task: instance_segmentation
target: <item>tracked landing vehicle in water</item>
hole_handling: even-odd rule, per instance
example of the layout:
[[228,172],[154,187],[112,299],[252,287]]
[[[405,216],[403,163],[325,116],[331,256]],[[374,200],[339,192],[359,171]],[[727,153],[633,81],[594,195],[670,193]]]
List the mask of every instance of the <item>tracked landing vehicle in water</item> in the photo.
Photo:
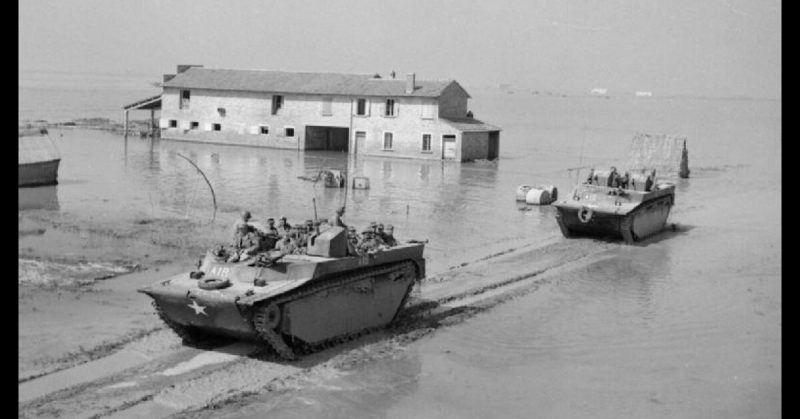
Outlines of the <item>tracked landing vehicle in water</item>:
[[622,239],[629,244],[646,238],[663,230],[670,211],[674,203],[675,185],[670,183],[656,183],[655,171],[621,175],[613,167],[611,170],[593,171],[585,182],[577,186],[569,195],[553,203],[557,209],[556,220],[564,237],[570,237],[580,234],[614,236]]
[[160,318],[188,343],[201,340],[208,335],[224,335],[247,340],[265,341],[281,358],[291,359],[387,325],[397,317],[416,283],[425,276],[424,243],[401,244],[378,252],[354,256],[348,256],[346,230],[340,227],[333,227],[312,238],[305,255],[281,255],[279,251],[267,251],[245,261],[230,263],[209,251],[201,262],[198,271],[180,274],[139,290],[153,298],[153,303]]

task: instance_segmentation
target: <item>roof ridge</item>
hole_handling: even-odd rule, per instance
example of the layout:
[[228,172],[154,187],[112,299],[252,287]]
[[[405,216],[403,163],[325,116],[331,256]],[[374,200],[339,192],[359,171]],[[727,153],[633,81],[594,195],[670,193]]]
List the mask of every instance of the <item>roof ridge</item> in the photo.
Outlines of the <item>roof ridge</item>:
[[[374,75],[380,73],[349,73],[326,71],[301,71],[279,70],[260,69],[252,68],[248,69],[238,68],[222,68],[200,67],[191,67],[185,71],[196,70],[205,70],[238,71],[261,72],[300,74],[327,75],[359,76],[370,77],[371,79]],[[415,79],[416,82],[438,82],[447,83],[457,81],[453,78],[435,79]],[[391,79],[382,77],[376,80],[405,82],[405,79],[399,78]]]

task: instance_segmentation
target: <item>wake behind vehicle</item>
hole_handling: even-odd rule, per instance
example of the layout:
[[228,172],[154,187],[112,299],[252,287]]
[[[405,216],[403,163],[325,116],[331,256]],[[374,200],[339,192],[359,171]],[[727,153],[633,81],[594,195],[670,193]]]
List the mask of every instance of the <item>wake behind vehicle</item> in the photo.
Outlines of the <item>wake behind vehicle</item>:
[[621,175],[612,166],[611,170],[592,171],[587,181],[579,185],[565,198],[552,204],[557,208],[556,220],[564,237],[572,237],[577,234],[600,235],[608,235],[622,238],[628,244],[644,239],[663,230],[671,208],[674,203],[675,185],[670,183],[656,183],[655,171]]
[[424,243],[401,244],[381,251],[348,256],[346,230],[341,227],[331,227],[312,238],[305,254],[284,254],[274,250],[263,252],[242,262],[229,262],[212,251],[207,252],[197,271],[180,274],[139,290],[153,298],[156,311],[163,321],[188,343],[201,340],[208,335],[221,335],[266,342],[277,354],[286,359],[294,359],[299,355],[318,350],[329,345],[387,325],[395,319],[403,307],[415,283],[425,277]]

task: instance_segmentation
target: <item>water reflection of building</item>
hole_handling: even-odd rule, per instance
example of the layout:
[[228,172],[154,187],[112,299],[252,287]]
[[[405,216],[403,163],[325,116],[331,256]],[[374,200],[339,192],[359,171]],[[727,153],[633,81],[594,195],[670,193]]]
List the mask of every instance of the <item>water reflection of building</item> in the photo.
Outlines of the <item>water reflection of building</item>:
[[468,161],[478,159],[496,159],[499,152],[499,128],[474,118],[468,108],[469,93],[455,80],[439,81],[421,81],[412,73],[403,80],[367,74],[303,73],[273,71],[210,69],[193,65],[178,65],[177,74],[164,75],[163,90],[159,100],[161,137],[166,139],[298,150],[346,151],[353,154],[437,160]]
[[53,185],[52,186],[32,187],[22,187],[18,188],[18,204],[20,211],[25,210],[43,209],[46,210],[59,210],[59,204],[57,190],[57,186]]

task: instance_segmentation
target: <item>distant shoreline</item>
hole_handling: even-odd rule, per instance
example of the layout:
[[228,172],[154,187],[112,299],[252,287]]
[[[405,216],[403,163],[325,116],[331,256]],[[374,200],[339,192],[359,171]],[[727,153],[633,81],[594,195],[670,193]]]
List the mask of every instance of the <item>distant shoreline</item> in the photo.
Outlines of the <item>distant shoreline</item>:
[[[78,118],[63,122],[52,122],[42,119],[32,120],[24,120],[19,122],[18,129],[24,129],[54,128],[63,129],[89,129],[106,131],[122,135],[126,134],[124,124],[105,118],[93,117],[95,118]],[[158,133],[160,129],[151,130],[150,119],[146,120],[129,120],[127,134],[131,136],[150,137],[152,132]]]

